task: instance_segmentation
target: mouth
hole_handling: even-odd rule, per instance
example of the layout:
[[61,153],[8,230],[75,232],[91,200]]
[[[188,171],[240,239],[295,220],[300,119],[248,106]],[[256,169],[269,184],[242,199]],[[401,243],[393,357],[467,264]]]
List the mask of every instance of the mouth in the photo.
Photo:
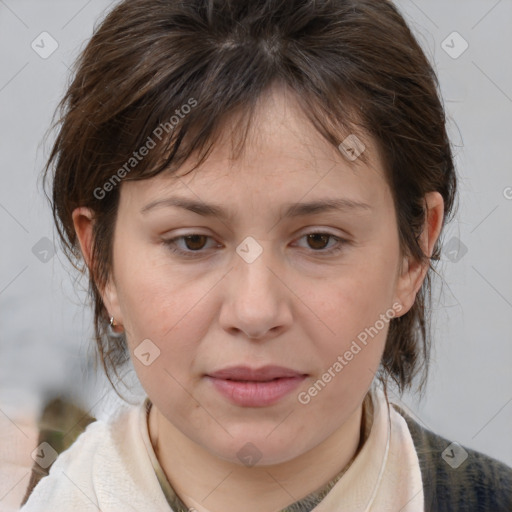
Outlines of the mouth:
[[231,402],[239,406],[248,407],[262,407],[271,405],[279,401],[299,386],[308,375],[288,368],[277,366],[268,366],[257,369],[244,366],[226,368],[212,373],[206,376],[216,390]]
[[268,382],[279,379],[300,377],[307,375],[303,373],[286,367],[272,365],[268,365],[257,369],[246,366],[236,366],[230,367],[216,371],[207,375],[212,378],[243,382]]

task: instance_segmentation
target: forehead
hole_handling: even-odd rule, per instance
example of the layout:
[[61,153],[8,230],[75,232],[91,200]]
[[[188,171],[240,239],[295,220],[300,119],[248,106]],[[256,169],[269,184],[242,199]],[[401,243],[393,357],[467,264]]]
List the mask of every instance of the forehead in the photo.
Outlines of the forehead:
[[[235,114],[227,117],[219,128],[219,135],[208,157],[198,168],[190,171],[197,162],[192,156],[173,174],[164,172],[151,179],[124,183],[126,189],[123,195],[130,197],[130,201],[139,204],[179,191],[182,196],[197,199],[214,196],[223,202],[251,201],[256,199],[298,201],[302,198],[313,199],[317,196],[340,194],[354,200],[378,202],[380,197],[389,192],[376,143],[369,135],[345,133],[340,135],[340,143],[346,140],[341,149],[328,141],[320,134],[302,110],[293,94],[283,88],[271,88],[268,93],[261,96],[254,111],[241,152],[234,159],[233,152],[240,135],[240,118]],[[349,159],[344,149],[354,141],[358,145],[355,149],[364,152],[366,163],[359,158]]]

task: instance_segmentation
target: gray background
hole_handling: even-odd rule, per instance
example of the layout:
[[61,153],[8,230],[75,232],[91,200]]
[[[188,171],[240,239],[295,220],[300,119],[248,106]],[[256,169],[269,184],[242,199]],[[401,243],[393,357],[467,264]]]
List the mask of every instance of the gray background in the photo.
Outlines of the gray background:
[[[434,292],[434,346],[431,375],[424,400],[405,394],[401,404],[428,428],[453,440],[512,464],[512,342],[512,157],[510,146],[512,111],[512,69],[510,58],[512,47],[512,4],[510,0],[492,1],[401,0],[398,4],[439,75],[455,151],[459,180],[459,212],[444,234],[445,248],[438,270],[444,279],[437,280]],[[84,302],[86,281],[79,282],[60,251],[43,253],[56,241],[49,207],[43,195],[39,176],[50,147],[42,141],[68,79],[68,68],[91,34],[96,20],[113,4],[105,0],[49,1],[0,0],[0,238],[0,413],[9,418],[37,409],[46,398],[56,393],[67,393],[98,417],[106,416],[117,399],[106,385],[101,373],[96,374],[91,364],[91,314]],[[58,49],[44,60],[30,46],[44,30],[58,42]],[[463,54],[453,59],[443,48],[443,41],[456,30],[470,46]],[[447,40],[451,52],[460,52],[462,41],[451,35]]]

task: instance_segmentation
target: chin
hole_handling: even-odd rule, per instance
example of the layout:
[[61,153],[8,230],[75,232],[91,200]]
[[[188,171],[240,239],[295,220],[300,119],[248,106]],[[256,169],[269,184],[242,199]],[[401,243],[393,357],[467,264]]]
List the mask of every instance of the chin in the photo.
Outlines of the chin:
[[269,440],[266,429],[264,433],[260,432],[252,436],[248,433],[230,438],[227,444],[220,446],[203,446],[215,456],[232,463],[247,467],[267,466],[280,464],[292,460],[302,454],[295,441],[292,434],[286,437],[292,441],[289,446],[283,444],[282,439]]

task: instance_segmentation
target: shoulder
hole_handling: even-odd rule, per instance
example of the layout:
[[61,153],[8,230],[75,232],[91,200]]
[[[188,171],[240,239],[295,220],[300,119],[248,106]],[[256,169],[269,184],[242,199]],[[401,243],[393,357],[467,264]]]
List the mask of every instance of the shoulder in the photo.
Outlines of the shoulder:
[[405,419],[415,446],[421,470],[425,497],[425,510],[431,512],[468,512],[488,510],[495,512],[512,512],[512,468],[500,461],[482,453],[451,441],[423,427],[396,404],[392,404],[393,408]]
[[49,474],[40,481],[32,492],[27,502],[22,508],[21,512],[31,512],[51,509],[55,511],[69,510],[73,507],[86,511],[91,510],[97,511],[100,504],[102,491],[107,483],[112,486],[114,476],[122,471],[125,458],[130,458],[126,454],[130,446],[134,447],[133,435],[135,431],[133,427],[137,414],[137,407],[122,407],[107,421],[97,420],[90,424],[68,449],[60,454],[51,467]]

